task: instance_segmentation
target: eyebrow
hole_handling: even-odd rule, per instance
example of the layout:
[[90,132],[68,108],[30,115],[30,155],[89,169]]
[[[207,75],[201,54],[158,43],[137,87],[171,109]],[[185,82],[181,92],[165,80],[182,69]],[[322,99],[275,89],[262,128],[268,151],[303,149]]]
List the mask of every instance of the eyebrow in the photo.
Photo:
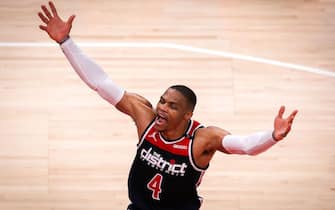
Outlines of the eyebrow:
[[161,101],[162,99],[167,103],[173,105],[177,105],[180,106],[178,105],[180,104],[175,101],[167,101],[167,99],[162,96],[160,97]]

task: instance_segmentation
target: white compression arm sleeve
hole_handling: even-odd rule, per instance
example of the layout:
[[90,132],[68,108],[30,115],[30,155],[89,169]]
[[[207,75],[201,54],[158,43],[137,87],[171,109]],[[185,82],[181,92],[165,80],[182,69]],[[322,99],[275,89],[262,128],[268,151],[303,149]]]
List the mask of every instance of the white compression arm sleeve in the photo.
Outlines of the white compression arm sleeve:
[[115,84],[107,75],[100,66],[99,66],[84,54],[71,38],[70,38],[60,45],[63,52],[73,68],[84,82],[91,88],[99,93],[99,95],[112,104],[115,105],[121,100],[124,93],[124,89]]
[[225,150],[231,154],[241,154],[256,155],[260,153],[265,151],[278,142],[272,138],[272,133],[271,131],[267,131],[265,132],[260,132],[245,136],[228,135],[223,138],[222,143],[223,146]]

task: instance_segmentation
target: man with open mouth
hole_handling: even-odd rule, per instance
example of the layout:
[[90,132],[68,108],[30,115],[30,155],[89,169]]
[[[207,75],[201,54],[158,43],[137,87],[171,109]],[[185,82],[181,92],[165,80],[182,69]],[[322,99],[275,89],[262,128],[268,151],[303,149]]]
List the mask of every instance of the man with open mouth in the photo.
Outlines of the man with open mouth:
[[40,29],[47,32],[51,39],[59,43],[62,50],[75,71],[85,83],[120,111],[130,116],[135,122],[139,139],[137,147],[137,152],[129,173],[128,186],[130,204],[127,210],[197,210],[201,207],[202,198],[198,195],[197,188],[201,182],[202,177],[207,169],[212,158],[216,151],[228,154],[241,154],[256,155],[265,151],[282,139],[290,132],[297,110],[293,111],[287,118],[283,118],[285,107],[281,106],[274,120],[274,128],[268,131],[259,132],[244,136],[233,135],[221,128],[213,126],[206,127],[192,118],[193,113],[197,100],[195,93],[189,88],[183,85],[174,85],[168,88],[162,95],[155,109],[148,100],[137,94],[129,92],[113,82],[100,67],[83,53],[69,35],[75,15],[70,16],[67,21],[63,21],[58,15],[53,3],[49,1],[50,10],[43,4],[42,11],[37,14],[45,25],[40,25]]

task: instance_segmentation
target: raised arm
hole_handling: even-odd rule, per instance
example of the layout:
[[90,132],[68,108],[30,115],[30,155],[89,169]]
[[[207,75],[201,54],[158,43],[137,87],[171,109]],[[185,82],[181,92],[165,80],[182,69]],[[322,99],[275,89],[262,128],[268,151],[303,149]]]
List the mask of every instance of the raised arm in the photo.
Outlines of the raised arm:
[[41,6],[43,13],[39,11],[38,15],[45,25],[39,25],[40,29],[47,32],[50,38],[59,43],[63,52],[75,71],[84,82],[92,89],[98,92],[99,95],[113,105],[120,111],[130,116],[136,123],[138,130],[138,135],[140,136],[151,121],[154,118],[155,114],[149,101],[142,97],[136,94],[126,92],[124,89],[112,81],[99,65],[96,64],[93,60],[86,56],[70,37],[70,33],[75,15],[70,16],[66,22],[61,19],[58,14],[55,6],[52,1],[48,3],[52,11],[49,11],[45,5]]
[[287,135],[290,131],[292,126],[293,121],[298,111],[296,110],[291,113],[287,118],[282,118],[285,111],[285,107],[281,106],[277,115],[274,120],[274,129],[266,131],[258,132],[243,136],[233,135],[226,131],[220,128],[216,127],[209,127],[201,129],[197,132],[195,145],[194,148],[195,159],[198,160],[198,164],[204,166],[209,163],[210,160],[216,151],[220,151],[229,154],[239,154],[256,155],[263,152],[267,150],[279,141],[283,140]]

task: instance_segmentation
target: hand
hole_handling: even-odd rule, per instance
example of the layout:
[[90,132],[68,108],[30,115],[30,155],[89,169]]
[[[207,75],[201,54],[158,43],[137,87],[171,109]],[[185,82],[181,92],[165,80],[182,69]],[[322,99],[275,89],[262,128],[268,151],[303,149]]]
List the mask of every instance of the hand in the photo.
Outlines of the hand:
[[298,112],[298,110],[294,110],[287,118],[283,118],[283,115],[285,110],[285,106],[281,106],[277,115],[274,121],[274,125],[273,138],[278,141],[282,140],[286,135],[290,132],[293,121],[295,117]]
[[44,13],[40,12],[39,11],[38,15],[42,21],[46,24],[46,26],[42,25],[39,26],[40,29],[47,32],[50,37],[50,38],[59,43],[66,38],[69,34],[72,27],[72,23],[75,17],[75,15],[70,16],[67,21],[68,22],[65,22],[58,16],[57,11],[54,4],[50,0],[49,4],[52,14],[50,12],[45,5],[42,5],[41,7]]

